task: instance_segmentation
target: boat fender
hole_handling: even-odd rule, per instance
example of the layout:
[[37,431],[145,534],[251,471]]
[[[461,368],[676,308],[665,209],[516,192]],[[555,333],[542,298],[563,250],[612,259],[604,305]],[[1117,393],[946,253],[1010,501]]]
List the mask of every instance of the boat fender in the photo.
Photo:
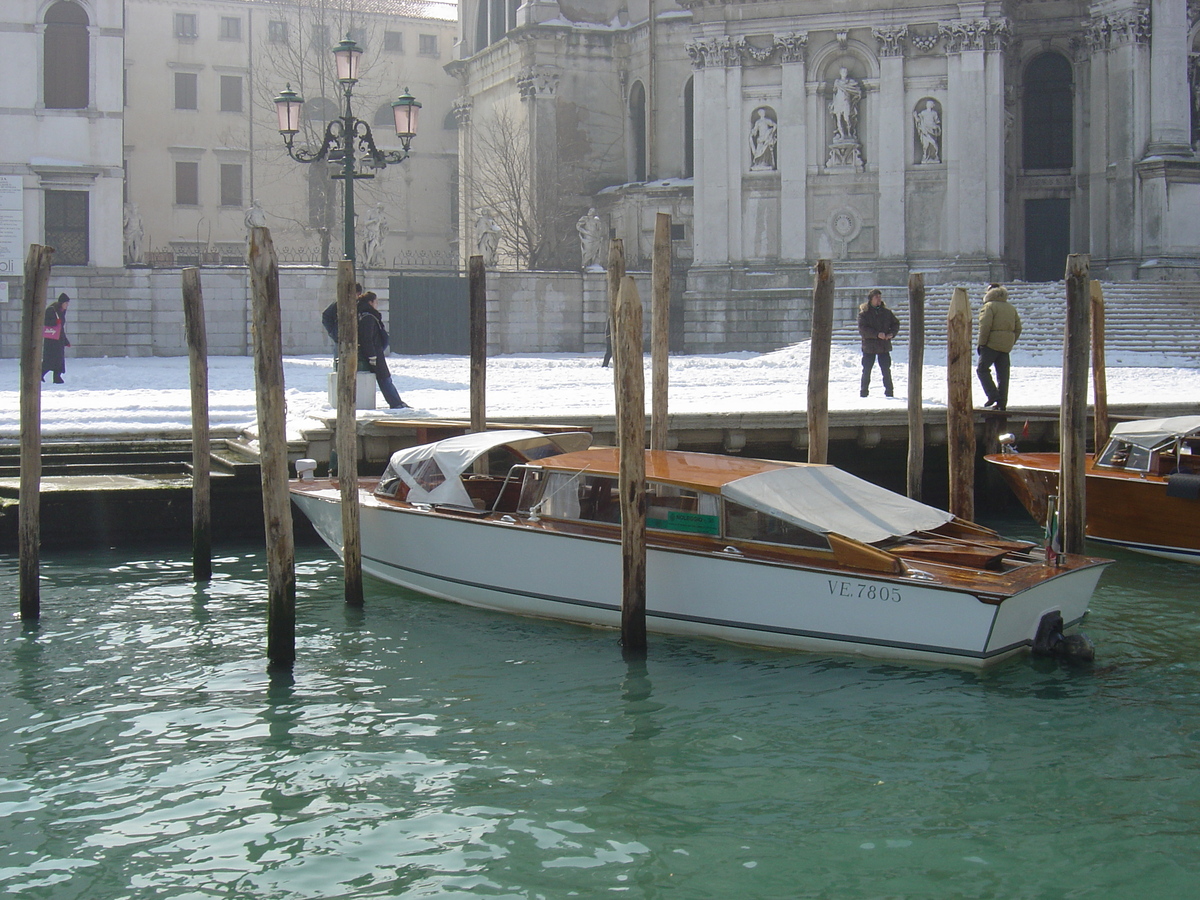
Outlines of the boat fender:
[[1200,499],[1200,475],[1188,473],[1174,473],[1167,476],[1166,496],[1176,498],[1188,500],[1195,500]]
[[1032,652],[1034,656],[1051,657],[1072,663],[1092,662],[1095,658],[1095,650],[1093,642],[1086,635],[1079,633],[1064,636],[1063,629],[1064,625],[1060,612],[1051,612],[1043,616],[1039,624],[1032,646]]

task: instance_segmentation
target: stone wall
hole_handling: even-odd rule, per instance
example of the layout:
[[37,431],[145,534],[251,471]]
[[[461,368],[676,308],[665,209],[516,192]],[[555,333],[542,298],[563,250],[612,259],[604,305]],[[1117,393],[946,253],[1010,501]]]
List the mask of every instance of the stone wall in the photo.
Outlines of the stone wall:
[[[180,269],[62,269],[52,271],[47,302],[64,292],[71,296],[67,330],[72,343],[71,357],[186,356]],[[699,353],[772,350],[807,338],[811,316],[811,274],[805,266],[785,270],[737,272],[728,268],[691,271],[682,308],[682,344],[674,352]],[[495,354],[604,352],[607,316],[607,273],[498,271],[487,273],[489,352]],[[335,269],[287,266],[280,269],[283,348],[288,355],[332,354],[334,348],[320,325],[320,312],[335,296]],[[237,266],[200,269],[210,355],[251,355],[253,348],[249,272]],[[0,357],[18,357],[22,299],[21,281],[9,280],[9,303],[0,303]],[[835,293],[835,322],[852,321],[867,288],[848,285]],[[377,293],[387,322],[388,272],[366,273],[364,287]],[[649,272],[632,272],[644,305],[644,332],[649,338],[651,283]],[[898,288],[896,300],[904,303],[904,288]]]
[[[67,332],[72,344],[69,354],[78,357],[131,357],[187,355],[180,269],[84,269],[64,268],[51,272],[47,303],[64,291],[73,299],[68,311]],[[280,270],[283,352],[296,355],[331,353],[334,347],[320,325],[320,312],[336,295],[336,270],[317,267],[284,267]],[[250,355],[253,351],[252,322],[249,275],[246,267],[213,267],[200,270],[210,355]],[[18,357],[23,288],[20,280],[9,281],[9,303],[0,305],[0,357]],[[365,286],[387,298],[386,273],[366,276]]]

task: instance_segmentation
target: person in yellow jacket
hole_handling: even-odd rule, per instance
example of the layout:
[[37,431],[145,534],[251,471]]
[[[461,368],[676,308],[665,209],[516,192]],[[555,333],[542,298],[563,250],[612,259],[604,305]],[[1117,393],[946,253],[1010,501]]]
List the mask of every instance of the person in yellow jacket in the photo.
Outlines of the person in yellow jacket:
[[[1002,412],[1007,408],[1010,371],[1010,353],[1021,333],[1021,319],[1015,307],[1009,302],[1006,288],[993,283],[985,295],[985,302],[979,316],[979,330],[977,344],[979,359],[976,371],[987,398],[986,407],[995,407]],[[996,373],[996,381],[992,376],[993,366]]]

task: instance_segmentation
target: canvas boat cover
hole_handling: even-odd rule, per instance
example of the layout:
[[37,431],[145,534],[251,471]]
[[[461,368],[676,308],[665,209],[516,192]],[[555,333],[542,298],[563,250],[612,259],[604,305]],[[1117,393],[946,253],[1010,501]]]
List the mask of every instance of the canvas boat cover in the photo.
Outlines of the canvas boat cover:
[[1119,423],[1113,427],[1110,439],[1118,439],[1132,445],[1148,450],[1152,450],[1181,438],[1200,433],[1200,416],[1178,416],[1165,418],[1150,419]]
[[817,533],[833,533],[865,543],[871,543],[936,528],[952,520],[952,514],[907,498],[833,467],[819,466],[791,466],[748,476],[725,484],[720,491],[727,499],[765,512]]
[[467,434],[401,450],[392,455],[375,493],[394,497],[401,481],[409,487],[408,501],[414,503],[441,503],[471,507],[472,502],[462,483],[462,475],[472,469],[476,460],[496,448],[507,447],[528,461],[586,448],[593,438],[587,432],[568,432],[549,435],[530,430],[508,430]]

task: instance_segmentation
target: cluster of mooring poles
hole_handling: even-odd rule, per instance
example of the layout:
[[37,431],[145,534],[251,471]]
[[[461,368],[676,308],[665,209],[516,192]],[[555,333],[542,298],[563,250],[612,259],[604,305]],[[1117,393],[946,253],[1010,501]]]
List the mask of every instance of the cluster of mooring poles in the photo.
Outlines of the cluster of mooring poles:
[[[278,262],[267,227],[250,229],[248,253],[254,323],[254,365],[268,578],[267,655],[271,667],[290,668],[295,659],[295,553],[289,492]],[[622,240],[611,240],[607,274],[619,451],[622,554],[621,645],[627,659],[646,654],[646,434],[642,302],[633,277],[626,275]],[[1089,280],[1089,256],[1077,253],[1067,258],[1061,413],[1060,530],[1063,552],[1082,554],[1086,524],[1084,492],[1088,362],[1091,353],[1095,394],[1094,443],[1099,448],[1109,437],[1104,359],[1104,302],[1099,282]],[[39,620],[42,329],[53,248],[32,244],[26,261],[20,372],[21,468],[19,504],[20,615],[26,622]],[[345,602],[363,605],[357,469],[358,449],[356,422],[357,319],[354,262],[340,261],[337,279],[338,340],[336,448],[342,511]],[[207,343],[199,268],[187,268],[181,273],[193,416],[193,578],[199,582],[212,578]],[[972,519],[975,443],[971,393],[972,326],[969,300],[964,288],[955,288],[947,321],[947,352],[950,512]],[[670,215],[657,214],[652,263],[650,450],[666,450],[668,430],[668,333],[671,260]],[[815,271],[807,414],[809,463],[825,463],[828,458],[828,380],[833,321],[834,274],[830,260],[818,260]],[[924,277],[917,272],[908,281],[910,327],[908,495],[921,499],[923,456]],[[486,275],[481,255],[469,258],[470,334],[470,430],[486,431]],[[989,413],[988,432],[1004,425],[1004,413]]]

